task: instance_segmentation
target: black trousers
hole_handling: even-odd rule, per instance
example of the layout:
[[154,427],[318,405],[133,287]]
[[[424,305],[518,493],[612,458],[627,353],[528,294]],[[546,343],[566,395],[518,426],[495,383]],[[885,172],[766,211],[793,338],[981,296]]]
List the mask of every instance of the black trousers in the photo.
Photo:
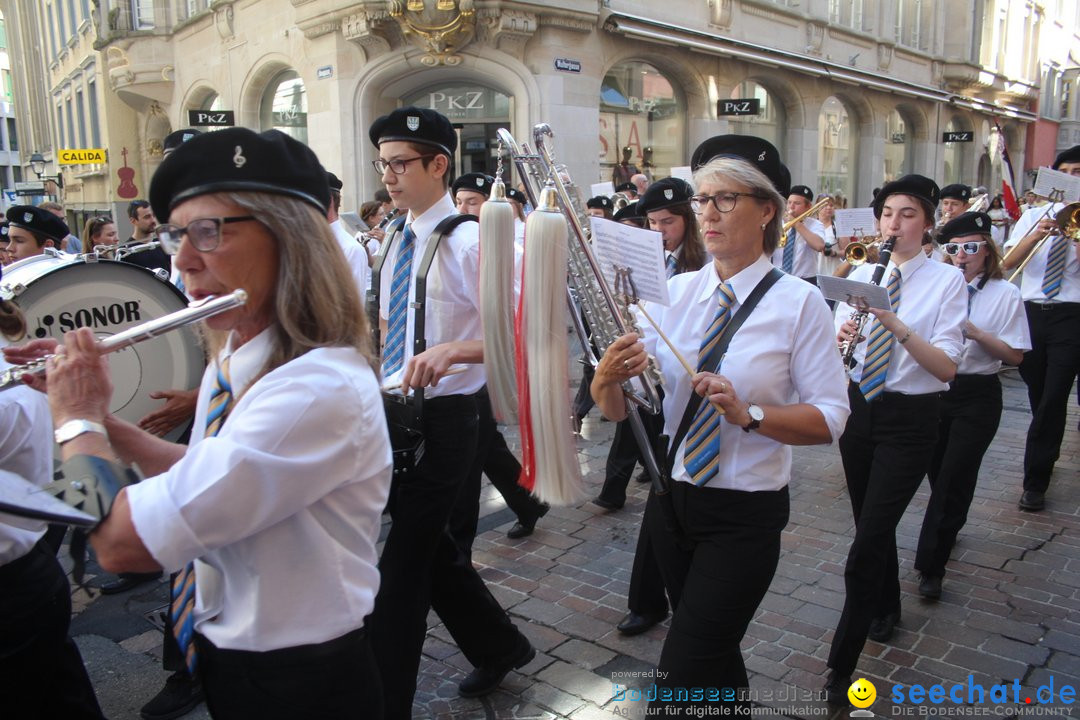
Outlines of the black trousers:
[[478,500],[481,488],[482,476],[486,475],[494,487],[499,491],[507,505],[521,522],[535,522],[543,510],[543,504],[518,483],[522,469],[521,464],[509,448],[497,425],[486,388],[477,393],[478,427],[479,436],[476,459],[459,495],[449,522],[451,534],[467,552],[471,553],[471,549],[477,530],[479,510]]
[[645,517],[664,580],[675,610],[658,666],[657,688],[672,690],[697,688],[727,690],[727,700],[692,702],[653,702],[648,713],[664,716],[679,716],[688,707],[725,705],[732,708],[732,695],[749,684],[739,645],[770,584],[778,564],[782,531],[788,522],[789,500],[787,488],[770,492],[753,492],[697,487],[687,482],[675,482],[672,491],[675,512],[688,538],[690,549],[680,548],[667,528],[655,494],[650,494]]
[[909,395],[887,392],[871,403],[866,402],[856,383],[850,383],[848,395],[852,411],[839,445],[855,522],[855,532],[845,568],[845,604],[832,644],[828,665],[842,675],[853,673],[873,619],[900,610],[899,573],[895,532],[901,518],[929,468],[938,430],[939,394]]
[[70,586],[52,548],[43,539],[24,556],[0,567],[0,704],[4,717],[36,720],[104,718],[78,649],[68,635],[71,615]]
[[458,395],[424,400],[422,423],[426,449],[415,473],[408,480],[392,483],[391,526],[380,561],[381,585],[369,623],[373,647],[382,678],[387,718],[410,719],[429,608],[435,610],[470,663],[477,665],[499,662],[519,651],[526,638],[516,629],[483,582],[464,549],[451,536],[446,525],[475,460],[479,433],[476,395]]
[[199,633],[194,636],[199,659],[199,671],[209,711],[214,720],[245,720],[256,717],[271,720],[291,720],[305,718],[352,720],[360,716],[377,720],[383,719],[383,707],[378,667],[365,631],[358,629],[327,642],[262,652],[219,649]]
[[1045,492],[1049,485],[1054,465],[1059,456],[1065,425],[1070,391],[1080,369],[1080,303],[1061,303],[1046,305],[1030,302],[1024,302],[1033,348],[1025,354],[1019,370],[1026,385],[1033,418],[1028,429],[1024,460],[1023,490]]
[[[599,494],[599,498],[621,506],[626,501],[626,490],[638,463],[645,465],[640,448],[637,443],[629,419],[624,419],[616,424],[615,432],[606,461],[605,480]],[[655,448],[655,440],[663,432],[664,420],[663,413],[651,414],[647,412],[638,411],[650,442]]]
[[656,559],[656,553],[648,524],[643,520],[640,529],[634,557],[627,604],[630,611],[640,615],[659,615],[666,612],[669,606],[661,571]]
[[929,472],[931,493],[922,525],[915,562],[916,569],[925,574],[938,577],[942,576],[959,532],[965,523],[977,482],[982,460],[996,433],[1002,412],[1002,398],[1001,383],[996,374],[984,375],[958,375],[942,398],[938,437]]

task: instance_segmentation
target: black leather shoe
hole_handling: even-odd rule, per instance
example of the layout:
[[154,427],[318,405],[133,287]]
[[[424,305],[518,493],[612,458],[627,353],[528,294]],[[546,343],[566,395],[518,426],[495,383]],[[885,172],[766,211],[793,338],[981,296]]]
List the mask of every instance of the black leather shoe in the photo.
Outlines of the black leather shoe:
[[458,685],[458,692],[461,697],[471,698],[484,696],[496,690],[506,676],[511,670],[523,667],[533,660],[536,653],[535,649],[528,640],[523,638],[525,645],[507,661],[494,665],[477,667]]
[[200,683],[182,670],[173,674],[166,681],[165,687],[152,699],[141,708],[140,715],[144,720],[169,720],[183,716],[192,710],[204,700],[204,694]]
[[535,526],[538,520],[546,515],[550,508],[549,504],[542,503],[536,515],[530,518],[518,520],[507,533],[507,537],[511,539],[518,539],[529,536],[534,532]]
[[938,576],[922,574],[918,590],[920,595],[925,599],[936,600],[940,598],[942,593],[942,577]]
[[651,478],[647,470],[643,470],[635,477],[635,481],[642,484],[651,482]]
[[1040,511],[1044,509],[1045,505],[1045,498],[1043,492],[1031,490],[1025,490],[1022,495],[1018,505],[1021,510],[1030,511]]
[[598,497],[591,502],[596,505],[607,510],[617,510],[623,507],[625,501],[621,503],[617,503],[605,499],[601,497]]
[[664,620],[667,616],[669,612],[665,611],[661,613],[654,613],[640,614],[633,612],[628,613],[617,625],[617,629],[622,635],[632,636],[640,634],[648,630]]
[[162,575],[161,571],[149,573],[121,573],[116,580],[111,581],[104,583],[100,586],[100,591],[105,595],[117,594],[128,591],[144,583],[159,579]]
[[880,643],[885,643],[892,637],[896,626],[899,620],[899,612],[894,612],[878,618],[874,618],[871,624],[868,634],[869,639],[873,640]]
[[830,670],[824,689],[827,702],[831,705],[838,706],[849,706],[848,691],[852,683],[850,675],[846,676],[839,676],[835,670]]

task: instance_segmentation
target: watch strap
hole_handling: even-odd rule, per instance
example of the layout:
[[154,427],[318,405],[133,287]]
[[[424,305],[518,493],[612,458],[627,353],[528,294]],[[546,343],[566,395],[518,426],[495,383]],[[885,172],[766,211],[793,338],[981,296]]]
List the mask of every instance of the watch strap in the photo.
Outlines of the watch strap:
[[107,435],[107,431],[104,425],[100,423],[84,419],[73,419],[65,422],[55,430],[54,437],[57,444],[62,444],[88,432],[95,432],[103,435]]

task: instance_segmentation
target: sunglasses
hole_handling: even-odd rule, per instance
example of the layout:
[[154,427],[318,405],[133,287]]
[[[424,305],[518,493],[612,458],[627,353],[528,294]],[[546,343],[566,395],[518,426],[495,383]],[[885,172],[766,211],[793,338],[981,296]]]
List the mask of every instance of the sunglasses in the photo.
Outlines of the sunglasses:
[[957,256],[962,248],[967,255],[972,255],[978,253],[982,246],[986,245],[986,241],[969,241],[962,243],[946,243],[941,246],[943,252],[951,256]]

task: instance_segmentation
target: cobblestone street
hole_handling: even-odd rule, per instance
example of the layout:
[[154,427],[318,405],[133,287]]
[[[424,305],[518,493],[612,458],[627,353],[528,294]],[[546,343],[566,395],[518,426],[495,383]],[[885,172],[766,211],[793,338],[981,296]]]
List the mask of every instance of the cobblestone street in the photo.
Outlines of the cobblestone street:
[[[888,645],[869,642],[857,671],[875,684],[879,698],[870,709],[880,718],[919,713],[917,707],[892,705],[893,686],[936,685],[972,684],[1009,686],[1009,702],[985,713],[1000,716],[1070,716],[1074,706],[1039,706],[1039,687],[1080,686],[1080,442],[1074,405],[1044,513],[1024,513],[1017,509],[1024,438],[1029,418],[1025,390],[1015,370],[1004,374],[1005,410],[998,436],[986,458],[970,516],[947,571],[942,600],[931,604],[919,599],[912,559],[929,487],[924,483],[898,529],[904,609],[897,633]],[[667,623],[634,638],[622,637],[614,627],[624,614],[634,546],[648,486],[632,482],[625,508],[609,513],[588,502],[576,508],[553,508],[530,538],[514,541],[504,535],[514,519],[493,488],[485,483],[474,559],[497,597],[538,649],[537,657],[520,672],[511,672],[499,692],[480,700],[460,699],[455,689],[470,667],[432,614],[414,714],[421,718],[606,718],[616,714],[641,718],[645,703],[634,700],[613,700],[613,683],[646,686],[648,679],[627,680],[627,673],[649,673],[658,659]],[[791,486],[792,511],[777,575],[743,644],[758,715],[809,718],[841,715],[819,700],[832,633],[844,601],[843,570],[853,524],[836,447],[796,448]],[[81,591],[74,594],[77,611],[72,627],[107,715],[118,720],[138,717],[138,708],[157,692],[167,674],[160,667],[161,630],[152,623],[166,600],[163,580],[120,596],[88,598]],[[579,450],[591,497],[598,492],[614,425],[600,420],[595,409],[585,422]],[[970,715],[973,709],[948,705],[933,707],[950,717]],[[1014,682],[1019,684],[1020,707],[1012,703]],[[207,717],[204,706],[187,717]]]

